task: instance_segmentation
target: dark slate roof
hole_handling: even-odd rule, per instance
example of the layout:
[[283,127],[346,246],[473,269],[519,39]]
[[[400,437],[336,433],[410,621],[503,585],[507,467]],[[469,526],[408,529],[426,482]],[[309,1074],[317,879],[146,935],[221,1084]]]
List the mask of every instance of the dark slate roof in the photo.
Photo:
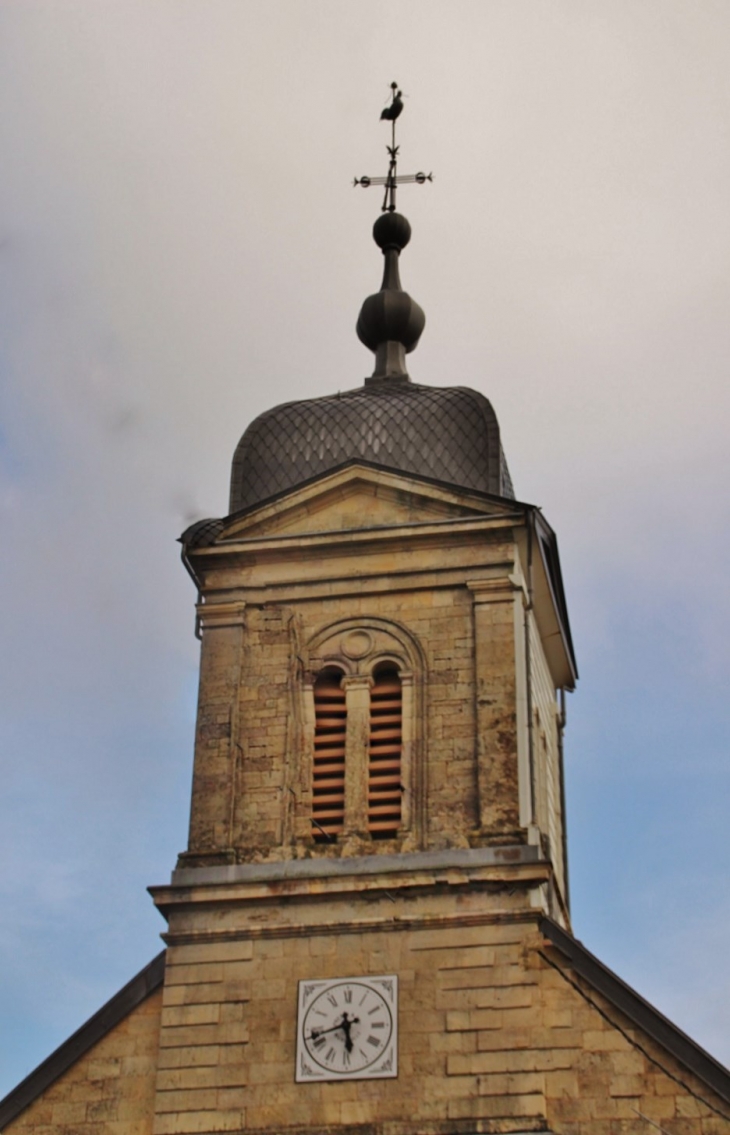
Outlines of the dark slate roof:
[[78,1060],[155,990],[163,984],[164,976],[165,954],[164,949],[69,1038],[61,1045],[0,1102],[0,1132],[10,1123]]
[[183,545],[185,551],[190,548],[205,547],[212,545],[225,527],[225,518],[207,518],[193,523],[184,531],[179,540]]
[[602,963],[580,942],[547,917],[540,920],[540,930],[569,961],[574,971],[583,978],[628,1018],[712,1089],[721,1098],[730,1104],[730,1072]]
[[235,513],[258,504],[355,459],[396,471],[416,474],[448,484],[510,498],[514,495],[500,440],[499,424],[491,404],[482,394],[464,387],[436,388],[405,382],[379,382],[332,396],[282,404],[256,418],[243,435],[234,454],[231,483],[230,512]]

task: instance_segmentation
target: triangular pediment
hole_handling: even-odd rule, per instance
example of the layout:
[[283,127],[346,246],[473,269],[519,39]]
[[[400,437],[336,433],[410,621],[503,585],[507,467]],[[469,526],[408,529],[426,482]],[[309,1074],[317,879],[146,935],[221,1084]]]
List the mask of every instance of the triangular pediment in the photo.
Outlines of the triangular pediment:
[[430,482],[404,474],[353,464],[290,492],[242,516],[229,517],[216,542],[276,535],[293,536],[317,533],[351,531],[481,517],[506,515],[514,510],[514,503]]

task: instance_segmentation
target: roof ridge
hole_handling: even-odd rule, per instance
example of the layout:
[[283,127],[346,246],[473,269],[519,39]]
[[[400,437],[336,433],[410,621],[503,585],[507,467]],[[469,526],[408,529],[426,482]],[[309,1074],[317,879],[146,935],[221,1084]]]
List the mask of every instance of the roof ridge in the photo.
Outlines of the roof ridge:
[[78,1029],[0,1101],[0,1132],[116,1025],[163,983],[166,951],[163,950],[116,993]]
[[604,964],[577,939],[545,915],[539,922],[539,929],[570,961],[575,971],[656,1042],[712,1089],[718,1097],[730,1104],[730,1071]]

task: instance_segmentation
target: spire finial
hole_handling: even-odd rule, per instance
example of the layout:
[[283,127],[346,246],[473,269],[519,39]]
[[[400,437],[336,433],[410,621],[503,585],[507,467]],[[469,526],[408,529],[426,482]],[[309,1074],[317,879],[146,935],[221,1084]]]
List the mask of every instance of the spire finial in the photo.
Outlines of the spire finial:
[[399,184],[432,181],[432,173],[397,176],[397,159],[399,148],[395,143],[395,123],[403,109],[402,92],[395,81],[391,85],[391,104],[381,112],[381,120],[391,121],[391,145],[386,147],[390,157],[387,176],[371,178],[365,176],[355,180],[355,186],[384,185],[385,191],[381,216],[374,225],[373,236],[385,258],[383,279],[380,291],[366,299],[361,309],[356,328],[359,339],[375,353],[375,368],[371,377],[365,380],[367,385],[391,381],[409,381],[404,356],[415,348],[425,325],[425,316],[421,308],[401,287],[399,275],[399,256],[410,240],[411,228],[406,218],[396,212],[396,190]]

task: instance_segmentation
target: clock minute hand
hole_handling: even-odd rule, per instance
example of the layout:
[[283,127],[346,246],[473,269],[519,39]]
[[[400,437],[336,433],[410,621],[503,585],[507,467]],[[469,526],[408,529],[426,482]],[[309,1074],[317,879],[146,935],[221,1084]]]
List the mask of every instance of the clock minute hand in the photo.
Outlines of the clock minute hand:
[[326,1029],[312,1029],[312,1030],[308,1039],[316,1039],[321,1036],[333,1031],[338,1031],[344,1027],[342,1022],[337,1025]]

